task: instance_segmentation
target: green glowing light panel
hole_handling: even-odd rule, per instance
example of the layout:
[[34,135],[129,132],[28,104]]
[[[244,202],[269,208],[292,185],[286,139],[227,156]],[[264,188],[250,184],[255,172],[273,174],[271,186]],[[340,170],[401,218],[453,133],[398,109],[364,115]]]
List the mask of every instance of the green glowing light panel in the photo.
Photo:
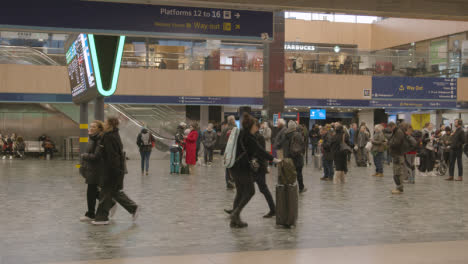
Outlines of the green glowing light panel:
[[125,40],[125,36],[98,36],[91,34],[79,34],[71,37],[66,43],[66,54],[67,64],[73,102],[78,104],[88,102],[99,96],[110,96],[116,92]]

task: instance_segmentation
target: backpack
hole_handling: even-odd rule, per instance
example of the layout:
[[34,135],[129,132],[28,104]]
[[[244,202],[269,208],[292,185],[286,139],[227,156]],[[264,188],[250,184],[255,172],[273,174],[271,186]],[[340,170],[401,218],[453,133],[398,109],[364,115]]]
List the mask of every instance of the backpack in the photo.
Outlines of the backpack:
[[229,135],[228,141],[225,149],[223,163],[225,168],[232,168],[234,165],[236,161],[236,157],[237,145],[239,134],[239,129],[235,126],[231,131]]
[[298,132],[294,132],[292,135],[289,148],[290,154],[295,157],[303,153],[304,151],[304,143],[301,136]]
[[405,135],[405,141],[404,146],[408,148],[405,151],[405,153],[411,151],[417,151],[418,149],[418,142],[413,136]]

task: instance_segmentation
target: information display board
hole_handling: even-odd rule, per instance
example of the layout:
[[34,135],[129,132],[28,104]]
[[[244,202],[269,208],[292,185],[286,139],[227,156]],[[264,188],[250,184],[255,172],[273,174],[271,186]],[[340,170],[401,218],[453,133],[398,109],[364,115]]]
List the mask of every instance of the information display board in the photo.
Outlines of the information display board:
[[412,100],[419,99],[442,100],[451,100],[456,101],[457,97],[457,78],[429,78],[407,77],[386,77],[374,76],[372,80],[372,99],[399,99]]
[[67,67],[70,84],[72,99],[75,103],[85,102],[97,95],[95,71],[93,67],[92,62],[89,44],[88,35],[86,34],[80,34],[75,38],[69,40],[69,45],[66,54]]
[[326,110],[324,109],[310,109],[310,119],[313,120],[325,120],[326,118]]

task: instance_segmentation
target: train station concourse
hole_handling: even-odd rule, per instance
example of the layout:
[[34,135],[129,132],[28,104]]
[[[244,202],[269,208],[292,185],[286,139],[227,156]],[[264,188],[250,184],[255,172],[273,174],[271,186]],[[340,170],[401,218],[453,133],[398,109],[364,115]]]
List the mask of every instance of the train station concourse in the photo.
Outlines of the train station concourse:
[[369,0],[356,1],[166,0],[43,0],[37,3],[19,0],[2,4],[0,24],[0,264],[114,264],[171,263],[208,264],[246,263],[403,264],[468,264],[468,189],[464,175],[468,167],[468,19],[466,1],[420,0],[403,1]]

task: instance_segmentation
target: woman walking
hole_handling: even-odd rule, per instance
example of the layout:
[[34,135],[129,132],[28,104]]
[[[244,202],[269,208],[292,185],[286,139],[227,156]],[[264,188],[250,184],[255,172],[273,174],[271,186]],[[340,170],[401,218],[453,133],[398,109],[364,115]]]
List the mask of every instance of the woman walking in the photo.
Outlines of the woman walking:
[[227,210],[225,211],[231,214],[230,226],[233,228],[243,228],[249,225],[241,220],[240,215],[243,209],[251,199],[255,193],[254,181],[254,177],[257,172],[253,168],[253,160],[260,161],[258,160],[278,161],[259,144],[255,135],[259,129],[258,121],[249,114],[244,112],[242,123],[242,128],[239,135],[236,153],[237,160],[233,167],[230,170],[235,182],[236,188],[236,194],[233,206],[233,210]]
[[113,200],[114,200],[127,210],[132,216],[134,222],[138,215],[139,208],[123,191],[124,176],[126,173],[125,158],[125,154],[123,151],[123,145],[119,133],[118,127],[119,123],[118,119],[114,117],[109,117],[104,125],[104,132],[101,143],[103,162],[103,172],[100,178],[99,183],[101,187],[101,197],[97,211],[95,221],[91,221],[93,225],[105,225],[109,224],[109,211],[113,206]]
[[376,125],[374,131],[374,136],[372,140],[372,149],[371,149],[374,159],[374,163],[376,168],[376,172],[373,176],[378,177],[382,177],[384,176],[383,171],[383,167],[384,153],[386,144],[386,140],[385,136],[383,132],[383,126],[381,125]]
[[103,130],[104,130],[103,123],[100,121],[94,121],[90,124],[88,132],[89,136],[89,140],[87,149],[86,153],[81,155],[82,162],[81,163],[80,172],[86,181],[87,187],[87,203],[88,209],[84,216],[80,217],[80,221],[90,221],[95,220],[96,200],[99,200],[99,193],[98,188],[99,178],[103,172],[103,162],[100,148]]
[[335,175],[333,179],[335,184],[341,183],[345,183],[345,176],[348,172],[347,163],[347,159],[348,153],[343,147],[349,147],[349,153],[351,149],[349,145],[349,137],[346,137],[342,124],[335,127],[335,134],[332,139],[331,148],[334,156],[335,170]]

